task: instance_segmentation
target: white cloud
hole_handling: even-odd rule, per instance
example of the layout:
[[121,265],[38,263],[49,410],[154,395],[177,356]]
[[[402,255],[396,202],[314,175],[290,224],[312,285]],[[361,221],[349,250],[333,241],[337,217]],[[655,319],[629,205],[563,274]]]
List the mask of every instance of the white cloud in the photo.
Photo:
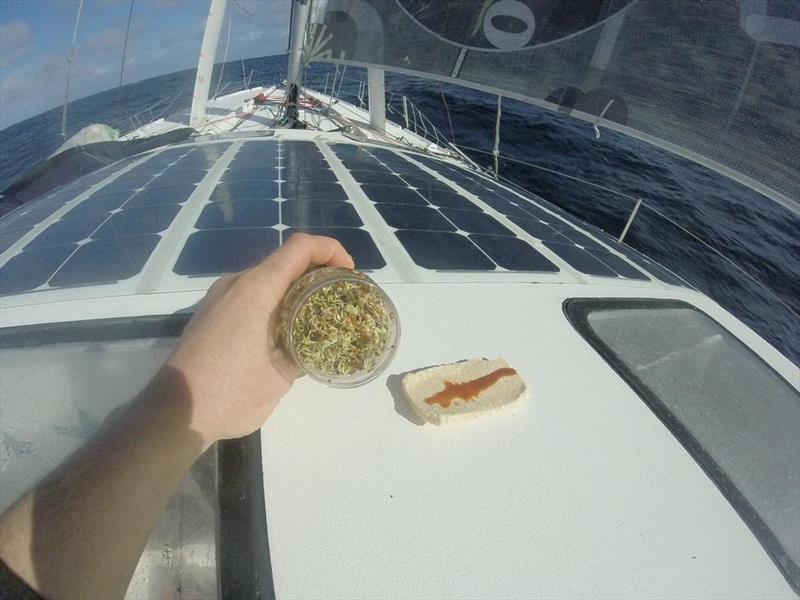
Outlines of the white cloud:
[[251,29],[244,32],[239,35],[234,37],[234,41],[249,42],[261,39],[265,37],[265,32],[261,30]]
[[23,58],[33,47],[34,36],[30,26],[25,22],[21,20],[4,23],[0,23],[0,66],[4,67],[12,64]]

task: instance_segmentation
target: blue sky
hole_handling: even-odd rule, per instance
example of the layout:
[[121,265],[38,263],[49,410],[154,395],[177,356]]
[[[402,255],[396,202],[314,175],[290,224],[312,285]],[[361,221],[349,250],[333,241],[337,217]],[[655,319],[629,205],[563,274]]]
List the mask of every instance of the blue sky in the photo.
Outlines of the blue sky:
[[[65,87],[66,65],[79,0],[0,0],[0,129],[61,104]],[[134,0],[134,4],[123,83],[128,83],[196,66],[210,0]],[[124,38],[131,0],[85,0],[81,19],[72,72],[71,99],[78,99],[118,85]],[[229,17],[232,23],[228,61],[281,53],[287,49],[290,0],[229,0],[225,22],[218,47],[217,62],[221,62]]]

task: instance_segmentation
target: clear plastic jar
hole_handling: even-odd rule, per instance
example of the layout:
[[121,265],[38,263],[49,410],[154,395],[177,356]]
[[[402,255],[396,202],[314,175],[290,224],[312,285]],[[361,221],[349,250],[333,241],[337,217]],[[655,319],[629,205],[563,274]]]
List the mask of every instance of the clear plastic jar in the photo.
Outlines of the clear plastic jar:
[[[281,314],[281,333],[284,346],[300,369],[314,379],[331,386],[345,388],[360,386],[378,377],[386,368],[393,358],[400,340],[400,325],[397,310],[386,293],[369,277],[362,273],[338,267],[323,267],[307,272],[292,285],[285,298]],[[377,297],[385,309],[385,343],[376,347],[373,359],[367,361],[363,368],[354,372],[340,373],[332,369],[323,370],[304,360],[302,350],[297,349],[303,342],[298,337],[298,330],[302,328],[298,318],[307,302],[317,293],[340,282],[369,287],[368,293],[373,300]],[[338,325],[326,321],[329,330],[336,334]]]

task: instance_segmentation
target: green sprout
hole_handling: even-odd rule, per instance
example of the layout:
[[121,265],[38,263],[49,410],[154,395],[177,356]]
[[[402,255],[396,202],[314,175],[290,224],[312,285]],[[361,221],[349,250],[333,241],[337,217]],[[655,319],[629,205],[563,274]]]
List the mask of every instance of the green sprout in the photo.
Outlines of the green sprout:
[[324,375],[350,375],[371,370],[385,351],[388,338],[391,318],[386,305],[378,290],[371,286],[347,281],[340,281],[322,287],[308,297],[297,313],[293,326],[292,338],[295,354],[302,364]]

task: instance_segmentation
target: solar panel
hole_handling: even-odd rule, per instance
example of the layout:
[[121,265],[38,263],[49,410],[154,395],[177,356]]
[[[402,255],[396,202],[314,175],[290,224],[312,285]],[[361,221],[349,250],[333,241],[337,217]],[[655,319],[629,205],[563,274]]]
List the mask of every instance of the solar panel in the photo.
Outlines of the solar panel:
[[643,280],[649,280],[649,278],[633,266],[620,257],[609,252],[592,252],[593,256],[609,267],[619,275],[625,278]]
[[555,242],[545,241],[544,245],[555,253],[560,258],[579,271],[586,274],[598,276],[616,277],[617,273],[612,269],[586,251],[575,245],[568,245]]
[[487,234],[514,237],[514,233],[500,223],[488,214],[471,210],[463,210],[442,208],[441,213],[443,214],[461,230],[469,233],[482,234]]
[[186,170],[178,169],[174,166],[154,178],[148,185],[150,188],[168,185],[195,184],[202,180],[208,174],[208,169],[204,170]]
[[97,191],[68,212],[64,217],[69,218],[82,218],[98,212],[109,212],[118,208],[128,201],[133,194],[128,192],[119,192],[112,194]]
[[314,143],[287,141],[274,143],[247,142],[242,144],[199,217],[195,226],[198,231],[190,235],[173,271],[181,275],[213,275],[241,270],[261,259],[296,230],[338,238],[353,256],[359,269],[375,269],[385,266],[385,262],[368,233],[360,228],[362,221],[324,157]]
[[222,175],[221,181],[230,181],[234,182],[241,181],[274,181],[279,177],[276,169],[277,165],[268,165],[250,166],[250,162],[245,166],[238,166],[242,163],[233,163],[233,161]]
[[55,271],[77,248],[77,243],[59,246],[52,246],[29,251],[24,251],[15,255],[4,265],[0,269],[0,294],[10,294],[33,290],[47,282]]
[[49,282],[52,286],[70,286],[105,283],[110,283],[126,279],[139,273],[160,239],[158,235],[143,235],[109,239],[95,240],[80,246],[70,258],[58,269]]
[[228,229],[213,229],[198,231],[190,235],[173,269],[178,275],[208,276],[237,271],[247,268],[255,264],[279,246],[279,231],[269,228],[240,227]]
[[260,200],[248,200],[231,200],[207,204],[204,208],[195,225],[196,229],[234,228],[259,226],[270,227],[278,224],[278,206],[276,202]]
[[408,204],[422,206],[428,206],[428,202],[419,194],[416,191],[406,187],[386,185],[370,184],[365,184],[360,187],[371,201],[376,202],[398,204]]
[[366,170],[375,169],[381,167],[377,160],[365,152],[364,151],[361,155],[345,156],[344,157],[337,155],[345,167],[349,170]]
[[295,226],[320,227],[326,226],[337,227],[358,227],[363,224],[352,205],[346,202],[300,201],[287,200],[281,204],[281,220],[284,225]]
[[428,174],[423,175],[405,175],[403,178],[407,185],[418,189],[422,193],[434,194],[442,192],[447,193],[454,193],[454,191],[451,187]]
[[367,183],[389,185],[404,185],[404,181],[384,167],[383,166],[381,169],[359,170],[354,170],[350,171],[351,176],[359,183]]
[[481,211],[481,209],[471,201],[453,190],[445,191],[432,191],[425,189],[416,190],[429,202],[436,206],[466,210]]
[[472,234],[468,237],[497,264],[506,269],[520,271],[551,272],[558,272],[559,268],[532,247],[526,242],[517,238],[490,235]]
[[284,240],[296,232],[300,232],[331,237],[339,241],[354,259],[355,268],[361,270],[375,270],[385,267],[386,263],[377,247],[368,232],[362,229],[350,228],[321,227],[317,228],[305,227],[289,228],[284,232]]
[[0,231],[31,227],[52,215],[56,211],[62,207],[66,202],[73,198],[74,195],[61,191],[42,198],[35,199],[28,202],[11,213],[0,219]]
[[284,182],[281,186],[281,196],[289,200],[297,199],[302,200],[337,201],[343,201],[348,199],[347,195],[341,185],[337,183],[307,181],[309,182]]
[[107,217],[107,213],[95,213],[79,218],[65,218],[52,224],[25,246],[25,251],[50,246],[61,245],[80,241],[89,237]]
[[[181,204],[187,201],[190,196],[196,189],[194,185],[175,185],[153,188],[154,189],[147,188],[136,193],[124,204],[124,208],[128,209],[171,204]],[[81,203],[77,208],[79,209],[85,203]]]
[[266,142],[264,143],[244,143],[239,149],[233,159],[234,161],[245,160],[264,161],[277,160],[279,151],[279,144],[274,142]]
[[169,226],[177,215],[180,209],[179,205],[161,205],[120,211],[114,214],[91,236],[95,239],[112,238],[161,232]]
[[[207,164],[203,155],[190,156],[189,149],[175,149],[152,155],[95,192],[41,232],[27,244],[23,252],[11,258],[3,269],[4,278],[11,282],[3,286],[4,293],[32,290],[47,282],[51,287],[84,285],[114,282],[129,278],[140,271],[160,239],[156,233],[165,230],[178,214],[180,207],[196,189],[194,184],[208,172],[196,167]],[[103,180],[141,157],[136,157],[80,179],[78,184],[61,190],[40,202],[33,202],[20,216],[37,222],[95,183]]]
[[222,201],[234,199],[272,199],[277,197],[278,193],[278,184],[274,181],[231,181],[218,184],[213,191],[209,199],[212,201]]
[[139,189],[144,189],[152,179],[150,176],[137,176],[125,177],[124,175],[105,185],[101,189],[106,193],[118,193],[122,192],[135,191]]
[[292,168],[294,169],[283,168],[280,174],[281,179],[285,182],[337,182],[336,176],[331,169],[311,168]]
[[651,275],[668,284],[691,288],[692,286],[675,274],[628,246],[619,243],[615,248],[636,264],[642,267]]
[[570,241],[562,236],[558,230],[539,220],[531,217],[509,217],[510,220],[532,236],[541,240],[555,241],[559,241],[563,243],[570,243]]
[[[362,184],[362,189],[389,226],[398,230],[396,235],[417,264],[423,267],[446,270],[492,270],[498,266],[511,270],[551,271],[559,269],[524,241],[515,238],[514,233],[491,216],[483,212],[479,206],[430,174],[409,163],[399,155],[384,149],[372,149],[371,153],[381,161],[372,166],[372,172],[379,174],[382,167],[384,176],[389,173],[387,164],[391,163],[405,183],[404,187],[396,185]],[[467,237],[453,233],[458,231],[474,234]],[[362,150],[358,160],[364,160],[367,152]],[[406,170],[399,161],[406,162],[411,168]],[[451,247],[433,247],[434,243]],[[350,160],[357,155],[345,154]],[[496,258],[494,264],[486,255]]]
[[440,213],[432,208],[400,204],[385,204],[379,203],[375,206],[388,225],[397,229],[410,229],[432,231],[456,231],[457,228]]
[[4,252],[33,228],[31,227],[23,227],[25,228],[18,229],[0,230],[0,253]]
[[451,270],[491,270],[495,269],[495,264],[490,260],[466,237],[457,233],[430,231],[401,230],[394,233],[417,265],[428,269]]

